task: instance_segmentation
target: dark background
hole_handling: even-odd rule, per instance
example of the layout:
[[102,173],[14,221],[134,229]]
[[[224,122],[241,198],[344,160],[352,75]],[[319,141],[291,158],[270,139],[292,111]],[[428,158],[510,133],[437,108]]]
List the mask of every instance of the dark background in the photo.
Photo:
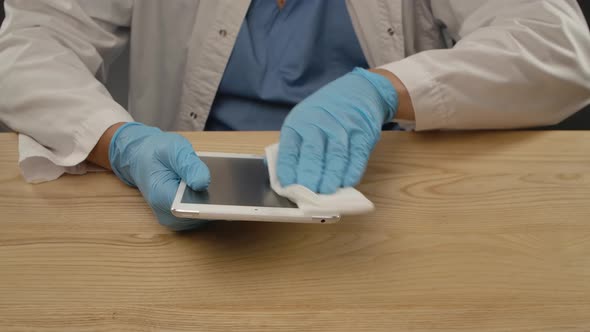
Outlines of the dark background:
[[[574,115],[557,126],[552,127],[551,129],[565,129],[590,130],[590,105],[583,110]],[[590,0],[578,0],[578,1],[586,17],[587,22],[590,22]],[[0,24],[5,17],[3,2],[4,4],[4,0],[0,0]],[[95,0],[98,1],[102,0]]]

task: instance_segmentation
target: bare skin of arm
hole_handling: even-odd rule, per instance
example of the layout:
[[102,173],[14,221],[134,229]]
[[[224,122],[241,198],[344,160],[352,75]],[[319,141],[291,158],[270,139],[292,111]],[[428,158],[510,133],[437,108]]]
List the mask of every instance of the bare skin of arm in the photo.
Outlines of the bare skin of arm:
[[397,91],[399,104],[395,119],[400,120],[415,121],[415,115],[414,110],[410,96],[405,86],[397,76],[390,72],[386,70],[382,69],[370,69],[369,71],[379,74],[387,78],[391,83]]
[[109,157],[109,148],[111,140],[113,136],[119,127],[120,127],[125,123],[118,123],[113,125],[106,130],[101,137],[98,142],[88,156],[86,160],[93,163],[106,169],[111,170],[111,167]]

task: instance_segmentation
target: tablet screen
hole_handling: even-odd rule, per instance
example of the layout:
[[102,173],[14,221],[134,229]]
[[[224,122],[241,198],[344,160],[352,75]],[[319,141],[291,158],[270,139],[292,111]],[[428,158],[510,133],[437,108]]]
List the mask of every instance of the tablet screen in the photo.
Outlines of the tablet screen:
[[208,157],[204,156],[199,158],[209,167],[211,175],[211,182],[207,191],[197,192],[192,190],[187,186],[180,203],[196,204],[233,205],[240,206],[292,208],[297,208],[297,206],[289,200],[278,195],[274,192],[270,186],[268,171],[263,159],[257,159],[222,157]]

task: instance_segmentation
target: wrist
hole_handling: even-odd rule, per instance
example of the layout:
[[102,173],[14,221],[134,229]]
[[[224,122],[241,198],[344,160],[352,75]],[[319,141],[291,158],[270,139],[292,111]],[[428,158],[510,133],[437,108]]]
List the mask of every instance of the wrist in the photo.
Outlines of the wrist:
[[104,168],[110,170],[112,169],[110,164],[109,157],[109,148],[113,137],[118,129],[126,123],[121,122],[115,124],[110,127],[102,134],[97,143],[89,154],[86,159],[87,161]]
[[118,127],[112,136],[108,149],[108,157],[112,171],[124,182],[131,186],[135,186],[134,177],[131,168],[132,161],[137,158],[142,145],[141,142],[147,137],[161,132],[158,128],[149,126],[136,122],[128,122]]
[[395,90],[397,94],[398,100],[398,104],[397,111],[394,117],[395,119],[411,121],[415,121],[415,114],[411,98],[408,91],[403,83],[396,75],[389,71],[384,69],[376,68],[374,69],[369,69],[369,71],[373,73],[378,74],[388,79],[388,80]]
[[397,92],[387,78],[380,74],[367,70],[359,68],[355,68],[352,73],[360,76],[370,83],[379,97],[380,103],[376,104],[375,109],[380,111],[381,123],[382,124],[389,122],[394,118],[398,108],[398,99]]

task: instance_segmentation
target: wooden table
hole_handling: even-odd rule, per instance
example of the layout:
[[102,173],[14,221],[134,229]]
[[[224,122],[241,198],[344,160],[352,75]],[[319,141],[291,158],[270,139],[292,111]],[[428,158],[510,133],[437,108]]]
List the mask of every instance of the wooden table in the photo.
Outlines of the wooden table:
[[[17,169],[16,135],[0,134],[0,331],[221,331],[240,330],[263,331],[415,331],[436,330],[493,331],[590,331],[590,132],[481,132],[477,133],[386,133],[375,152],[360,190],[377,204],[377,212],[331,225],[307,225],[217,221],[199,233],[175,234],[158,225],[140,195],[108,173],[64,177],[51,183],[32,185],[24,183]],[[191,133],[186,135],[200,150],[261,153],[262,147],[277,139],[276,133]]]

